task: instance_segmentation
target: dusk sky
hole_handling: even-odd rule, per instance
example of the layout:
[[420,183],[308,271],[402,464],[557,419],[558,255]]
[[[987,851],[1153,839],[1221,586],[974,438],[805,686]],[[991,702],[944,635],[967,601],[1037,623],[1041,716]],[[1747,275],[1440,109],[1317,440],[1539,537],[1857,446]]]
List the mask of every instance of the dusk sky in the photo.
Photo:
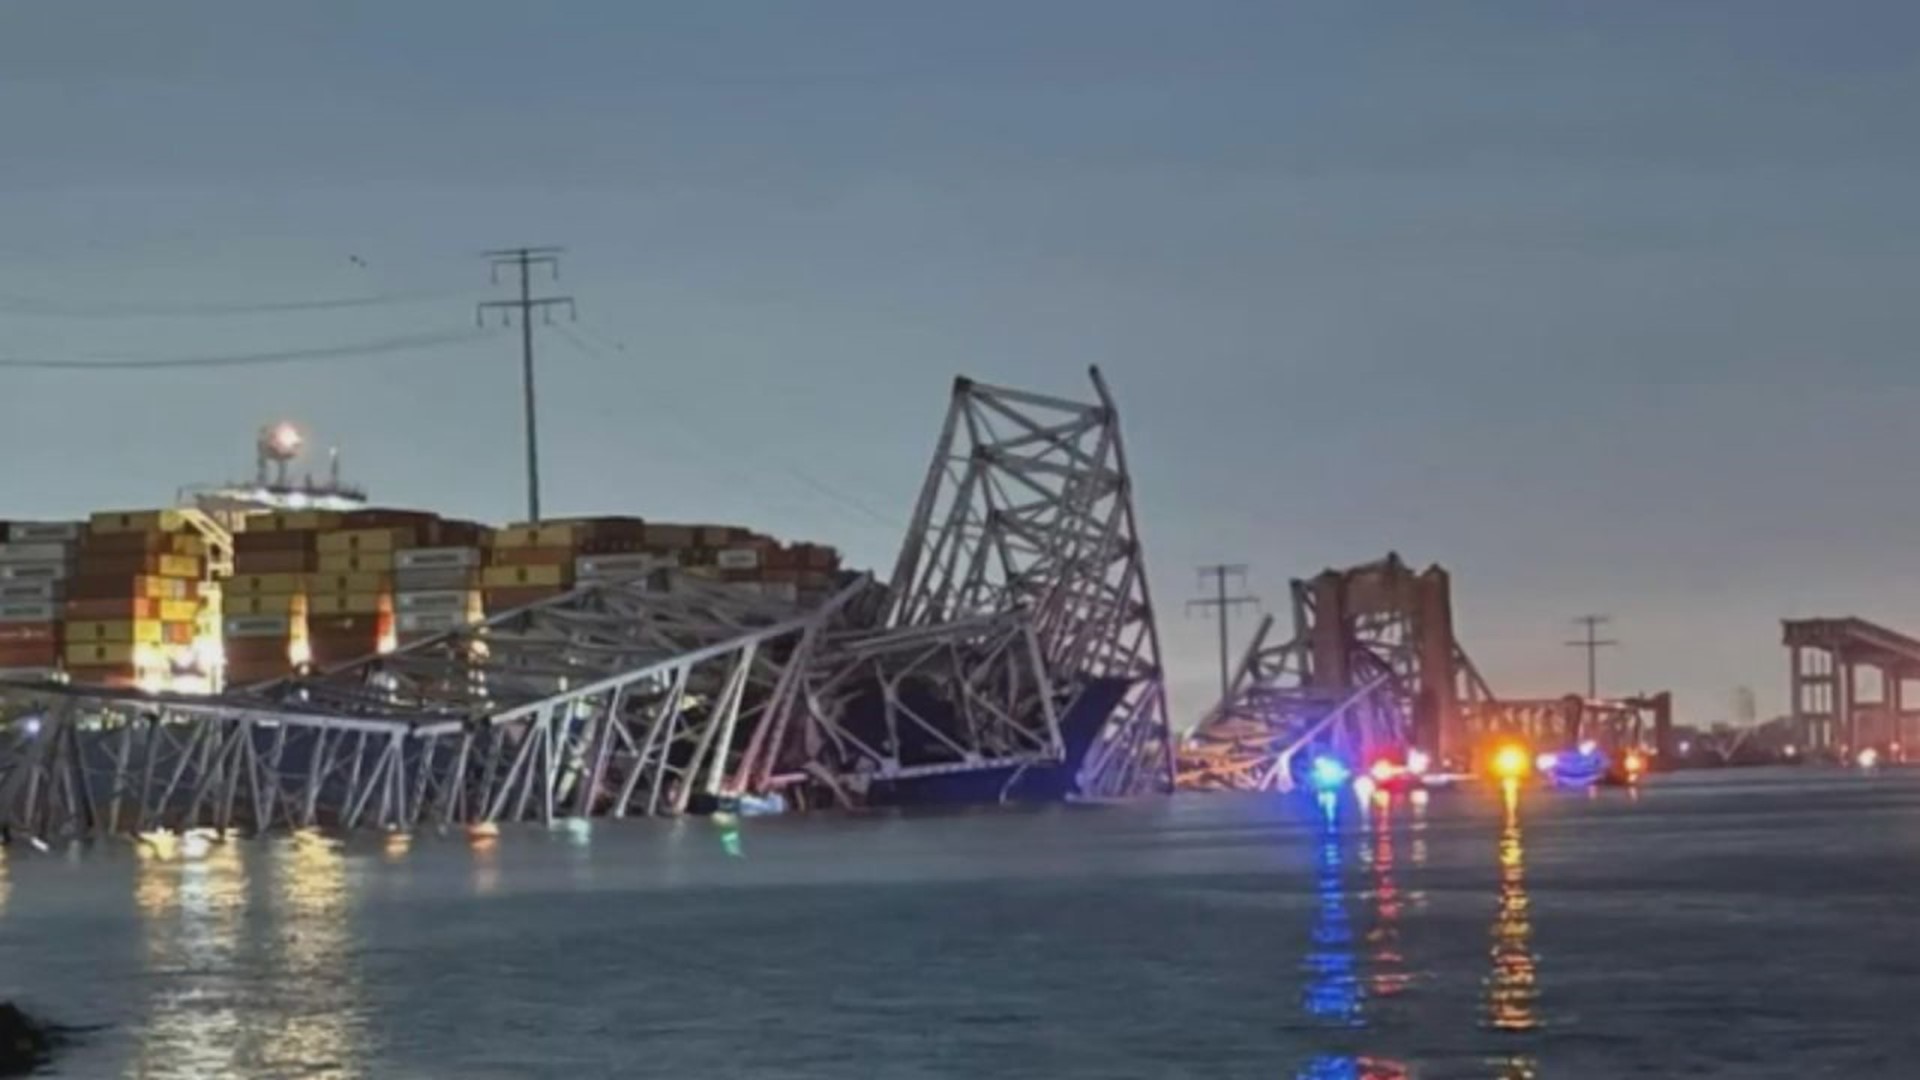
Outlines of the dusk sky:
[[[158,359],[323,348],[473,330],[472,302],[490,297],[484,248],[565,244],[562,289],[579,300],[578,338],[543,333],[541,381],[548,511],[730,521],[839,544],[856,564],[889,568],[955,375],[1077,396],[1097,362],[1120,398],[1180,721],[1194,718],[1215,693],[1212,624],[1184,613],[1199,562],[1250,562],[1251,588],[1284,613],[1286,579],[1397,552],[1454,571],[1460,636],[1498,693],[1539,697],[1580,687],[1571,615],[1608,611],[1625,646],[1603,657],[1603,691],[1674,689],[1683,721],[1726,720],[1735,686],[1751,685],[1765,714],[1785,706],[1780,617],[1856,613],[1920,634],[1919,430],[1920,8],[1899,2],[1024,2],[172,3],[65,1],[0,7],[0,360]],[[170,502],[181,485],[247,475],[255,427],[283,415],[307,425],[382,502],[505,521],[523,510],[516,338],[499,333],[413,351],[231,370],[68,372],[0,368],[0,517],[47,518]],[[394,303],[306,312],[233,310],[371,294]]]

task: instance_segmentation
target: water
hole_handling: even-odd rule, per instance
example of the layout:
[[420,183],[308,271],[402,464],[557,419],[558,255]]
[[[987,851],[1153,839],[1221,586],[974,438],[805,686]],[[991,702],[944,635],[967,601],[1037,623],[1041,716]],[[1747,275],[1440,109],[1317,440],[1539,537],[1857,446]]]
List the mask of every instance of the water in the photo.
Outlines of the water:
[[1329,824],[1312,801],[1201,796],[1142,806],[983,812],[943,817],[651,822],[505,831],[497,840],[291,837],[140,856],[125,843],[41,854],[15,845],[0,861],[0,992],[60,1021],[109,1025],[66,1053],[55,1073],[83,1078],[364,1077],[1235,1077],[1358,1078],[1909,1075],[1920,1040],[1912,1021],[1920,975],[1912,902],[1920,887],[1920,774],[1782,773],[1659,778],[1642,794],[1458,791],[1363,814],[1349,797]]

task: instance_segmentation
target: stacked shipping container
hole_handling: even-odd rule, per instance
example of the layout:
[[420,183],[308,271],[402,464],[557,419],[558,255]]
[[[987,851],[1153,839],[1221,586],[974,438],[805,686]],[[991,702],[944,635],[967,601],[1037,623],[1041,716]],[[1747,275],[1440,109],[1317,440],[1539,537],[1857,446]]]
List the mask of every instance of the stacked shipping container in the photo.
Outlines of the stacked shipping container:
[[85,528],[78,522],[17,522],[0,524],[0,677],[34,679],[47,677],[62,666],[63,610],[67,581],[72,575],[74,555]]
[[154,689],[204,689],[209,675],[206,653],[196,647],[201,621],[201,586],[207,575],[204,542],[177,510],[151,510],[94,513],[78,546],[65,598],[64,665],[70,680],[86,684]]
[[235,524],[233,575],[209,588],[203,542],[176,510],[99,513],[88,523],[18,523],[0,526],[0,677],[43,677],[62,669],[75,681],[170,689],[197,689],[209,654],[224,649],[226,684],[245,685],[284,677],[305,665],[326,668],[560,595],[580,582],[637,575],[672,566],[703,578],[790,601],[831,588],[838,569],[837,552],[814,544],[787,545],[738,526],[660,524],[620,516],[513,525],[499,531],[415,511],[369,510],[346,513],[311,511],[254,514]]

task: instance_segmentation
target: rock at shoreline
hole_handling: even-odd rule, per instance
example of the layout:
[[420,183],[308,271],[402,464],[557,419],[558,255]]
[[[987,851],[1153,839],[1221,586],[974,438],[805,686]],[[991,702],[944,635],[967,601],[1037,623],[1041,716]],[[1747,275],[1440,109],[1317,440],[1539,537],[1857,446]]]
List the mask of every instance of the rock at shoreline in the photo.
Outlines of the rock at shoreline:
[[0,1076],[16,1076],[23,1075],[46,1062],[52,1048],[53,1041],[48,1029],[10,1003],[0,1002]]

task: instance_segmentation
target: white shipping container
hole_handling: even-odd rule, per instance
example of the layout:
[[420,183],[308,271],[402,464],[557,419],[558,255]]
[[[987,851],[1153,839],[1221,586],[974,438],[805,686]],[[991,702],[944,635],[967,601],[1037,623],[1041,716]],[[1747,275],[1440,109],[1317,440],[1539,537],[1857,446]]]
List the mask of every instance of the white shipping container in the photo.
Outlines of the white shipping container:
[[428,634],[448,632],[459,629],[470,621],[463,613],[445,612],[424,612],[416,611],[399,614],[396,618],[396,630],[402,634]]
[[55,622],[60,620],[60,609],[59,605],[44,601],[0,602],[0,622]]
[[60,542],[10,542],[0,544],[0,562],[15,563],[63,562],[68,559],[71,551],[70,545]]
[[224,623],[225,636],[235,638],[288,638],[292,631],[292,621],[288,616],[261,615],[257,616],[236,616],[228,618]]
[[401,612],[440,612],[465,613],[479,606],[479,595],[469,590],[444,590],[440,591],[403,592],[395,594],[395,610]]
[[31,601],[48,602],[58,599],[62,587],[57,580],[47,579],[43,580],[0,580],[0,601]]
[[475,572],[469,568],[450,568],[446,569],[420,569],[398,570],[393,575],[393,586],[396,592],[422,592],[473,589],[476,583]]
[[477,567],[481,562],[481,554],[478,549],[469,547],[445,547],[441,548],[417,548],[396,552],[395,569],[399,571],[414,570],[440,570]]
[[64,580],[70,571],[66,562],[40,562],[38,563],[0,563],[0,581],[35,581]]
[[718,550],[716,557],[716,565],[723,570],[749,570],[758,568],[760,564],[760,552],[756,549],[746,548]]
[[671,561],[654,554],[644,553],[616,554],[580,556],[575,562],[576,578],[586,579],[641,575],[672,565]]
[[84,524],[77,522],[14,522],[7,527],[7,539],[12,542],[71,542],[79,540],[84,532]]
[[767,582],[758,584],[762,595],[789,603],[797,603],[799,599],[799,593],[798,584],[791,582]]

